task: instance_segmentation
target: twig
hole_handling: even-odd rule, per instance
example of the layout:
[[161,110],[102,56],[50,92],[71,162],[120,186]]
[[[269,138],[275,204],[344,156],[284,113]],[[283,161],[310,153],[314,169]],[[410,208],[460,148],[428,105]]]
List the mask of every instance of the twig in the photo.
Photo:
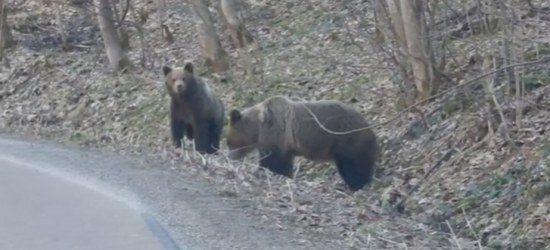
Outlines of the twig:
[[458,249],[461,250],[462,248],[455,233],[454,232],[449,222],[447,221],[449,220],[445,220],[448,227],[451,232],[453,240],[454,240],[456,245],[457,245]]
[[450,158],[456,151],[454,148],[452,148],[446,152],[429,170],[425,173],[420,181],[411,189],[407,192],[407,196],[405,197],[398,203],[393,207],[401,208],[403,205],[412,194],[413,193],[417,191],[420,186],[435,170],[441,166],[442,166],[443,162],[448,161]]
[[338,189],[334,187],[334,184],[332,188],[335,192],[336,192],[342,195],[347,197],[348,198],[353,199],[353,196],[350,195],[345,192]]
[[[493,88],[495,80],[495,77],[491,78],[493,79],[487,81],[487,91],[488,91],[497,110],[501,118],[501,123],[504,125],[505,131],[509,131],[508,128],[506,118],[503,112],[502,107],[498,101],[495,94],[494,93],[494,88]],[[506,138],[510,143],[511,139],[508,133],[505,133]],[[495,68],[496,66],[496,60],[497,59],[493,58],[493,64]],[[512,146],[515,143],[511,143]]]
[[468,226],[472,232],[474,236],[477,240],[477,243],[480,250],[483,250],[483,246],[482,245],[481,240],[478,235],[473,228],[470,222],[467,218],[466,214],[464,210],[464,208],[461,208],[463,214]]
[[187,161],[191,159],[189,159],[189,154],[187,150],[184,150],[185,144],[184,146],[185,140],[184,142],[183,138],[179,141],[181,141],[180,153],[183,158],[183,160]]
[[270,178],[270,176],[268,175],[265,176],[268,178],[266,178],[268,185],[268,197],[273,197],[273,192],[271,183]]
[[[115,29],[117,29],[121,27],[126,17],[129,10],[131,3],[130,5],[130,0],[127,0],[126,3],[126,7],[120,18],[121,19],[116,21],[118,21],[116,25],[115,24]],[[118,11],[115,7],[114,9],[115,13],[119,14],[118,13]],[[114,3],[113,4],[114,6]]]
[[254,147],[254,145],[248,145],[246,146],[241,147],[231,150],[229,150],[230,153],[236,151],[241,150],[239,149],[244,149]]
[[461,152],[460,152],[458,156],[454,158],[446,164],[447,166],[452,164],[459,160],[460,159],[466,154],[476,149],[484,143],[489,140],[489,135],[487,135],[480,141],[474,145]]
[[296,177],[298,174],[300,170],[301,169],[300,164],[295,164],[297,165],[296,168],[296,169],[293,176]]
[[287,178],[286,182],[289,192],[291,207],[292,209],[291,210],[292,212],[296,211],[296,207],[295,206],[293,192],[290,181]]
[[379,237],[375,237],[377,238],[388,243],[391,243],[397,245],[401,245],[401,244],[395,241],[388,239],[378,236]]
[[369,233],[367,236],[366,248],[367,246],[369,250],[370,248],[370,247],[372,235]]
[[317,117],[304,103],[303,106],[314,119],[319,126],[324,130],[329,133],[337,135],[342,135],[349,134],[373,128],[374,127],[385,125],[397,119],[407,112],[415,108],[419,105],[435,98],[451,92],[455,91],[460,88],[476,83],[477,80],[506,69],[511,68],[546,62],[546,61],[550,61],[550,56],[546,56],[538,60],[508,65],[477,76],[465,82],[461,85],[457,85],[441,92],[419,101],[401,111],[396,115],[388,120],[377,125],[372,125],[347,131],[341,132],[333,131],[326,128],[320,121]]

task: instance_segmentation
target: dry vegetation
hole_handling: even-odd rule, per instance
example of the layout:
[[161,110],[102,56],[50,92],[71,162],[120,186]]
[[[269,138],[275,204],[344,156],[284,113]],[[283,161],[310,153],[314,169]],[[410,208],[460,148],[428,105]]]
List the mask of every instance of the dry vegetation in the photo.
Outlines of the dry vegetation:
[[[354,104],[372,123],[383,147],[376,181],[368,188],[353,195],[338,190],[341,180],[332,164],[315,164],[299,159],[300,172],[293,181],[258,170],[253,159],[243,163],[231,163],[223,155],[201,159],[173,149],[169,139],[167,96],[162,84],[161,66],[189,59],[202,63],[196,28],[189,5],[184,1],[133,1],[125,23],[130,43],[126,55],[136,68],[128,74],[115,74],[110,70],[93,5],[87,0],[62,1],[61,26],[56,23],[56,5],[44,6],[42,1],[21,0],[10,3],[8,21],[18,45],[7,50],[0,74],[0,129],[20,134],[53,138],[75,143],[163,157],[177,172],[205,177],[219,187],[221,194],[253,201],[266,218],[300,234],[328,237],[356,249],[441,249],[550,249],[550,115],[550,5],[548,1],[440,1],[431,32],[437,51],[438,92],[430,103],[405,111],[399,101],[398,67],[388,59],[391,43],[377,39],[371,1],[272,1],[244,0],[244,18],[258,48],[249,53],[234,49],[225,33],[218,1],[211,1],[213,19],[231,62],[231,71],[219,74],[206,74],[228,109],[249,105],[270,95],[283,94],[305,99],[335,99]],[[513,56],[505,56],[504,46],[512,47]],[[163,33],[159,19],[169,28],[170,34]],[[70,48],[61,45],[63,31]],[[516,18],[506,18],[506,11],[511,11]],[[516,95],[517,86],[525,88]],[[508,6],[496,8],[497,2]]]

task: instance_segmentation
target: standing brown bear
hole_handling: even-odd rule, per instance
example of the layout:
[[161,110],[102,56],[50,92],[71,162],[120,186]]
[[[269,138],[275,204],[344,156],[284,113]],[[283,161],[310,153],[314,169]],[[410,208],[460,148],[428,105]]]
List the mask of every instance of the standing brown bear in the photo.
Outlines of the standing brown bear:
[[163,71],[165,78],[165,84],[167,91],[171,98],[170,109],[170,117],[172,141],[177,148],[181,147],[184,134],[191,140],[195,140],[195,148],[198,152],[211,154],[216,153],[219,148],[219,144],[223,127],[224,112],[224,108],[223,104],[204,80],[194,74],[194,65],[190,62],[186,62],[183,67],[175,67],[163,66]]
[[306,102],[293,101],[283,96],[269,97],[264,101],[242,111],[234,110],[230,111],[230,122],[226,138],[227,145],[231,151],[229,157],[233,159],[241,159],[254,150],[258,149],[260,156],[259,166],[269,168],[272,172],[293,178],[293,156],[301,156],[314,161],[333,161],[336,165],[340,175],[352,191],[357,191],[372,181],[377,155],[377,139],[371,128],[361,129],[369,126],[360,113],[344,103],[329,100]]

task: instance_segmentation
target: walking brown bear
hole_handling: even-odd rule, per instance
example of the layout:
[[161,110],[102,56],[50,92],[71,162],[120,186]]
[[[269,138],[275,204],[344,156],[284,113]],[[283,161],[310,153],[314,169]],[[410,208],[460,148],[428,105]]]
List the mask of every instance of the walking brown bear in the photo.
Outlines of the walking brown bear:
[[374,172],[377,154],[377,139],[374,133],[360,113],[342,102],[329,100],[305,102],[293,101],[283,96],[274,96],[242,111],[234,110],[230,111],[230,122],[226,137],[226,143],[231,151],[229,158],[234,159],[241,159],[254,150],[258,150],[260,154],[260,166],[269,168],[272,172],[292,178],[293,174],[293,158],[298,155],[314,161],[333,161],[336,165],[340,175],[351,190],[355,192],[371,182]]

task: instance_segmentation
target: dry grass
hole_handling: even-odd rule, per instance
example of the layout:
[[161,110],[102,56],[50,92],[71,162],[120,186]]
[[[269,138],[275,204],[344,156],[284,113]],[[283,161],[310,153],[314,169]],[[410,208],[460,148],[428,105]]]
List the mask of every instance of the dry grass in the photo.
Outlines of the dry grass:
[[[300,4],[255,1],[250,5],[245,18],[261,49],[248,59],[228,49],[234,63],[232,71],[234,82],[223,83],[208,75],[216,92],[222,97],[227,109],[246,106],[271,95],[284,94],[303,99],[337,99],[354,104],[374,125],[383,147],[376,181],[363,191],[353,194],[341,191],[342,181],[331,164],[316,164],[300,159],[295,164],[301,168],[293,181],[258,169],[255,158],[240,162],[229,161],[224,148],[218,156],[201,157],[191,152],[174,150],[169,142],[168,109],[160,68],[163,64],[180,63],[188,59],[201,62],[195,33],[188,8],[179,1],[167,1],[169,18],[165,22],[173,31],[177,43],[166,45],[160,37],[154,4],[137,1],[135,5],[150,10],[149,20],[144,26],[147,49],[146,66],[128,75],[109,74],[96,22],[88,7],[65,6],[63,16],[69,39],[76,47],[72,52],[61,52],[52,27],[53,9],[40,7],[33,1],[29,0],[8,18],[14,29],[14,36],[21,41],[16,49],[8,51],[10,68],[2,68],[0,74],[0,129],[28,135],[55,138],[83,145],[98,146],[108,150],[123,149],[128,153],[147,154],[165,159],[177,173],[205,178],[220,188],[220,195],[253,201],[259,212],[275,224],[294,230],[297,234],[331,238],[356,249],[543,249],[550,244],[550,211],[547,205],[550,201],[550,142],[547,135],[550,125],[550,89],[548,71],[535,71],[529,80],[541,82],[543,86],[527,93],[524,100],[530,111],[523,116],[521,130],[502,132],[492,113],[485,112],[479,96],[458,95],[463,87],[455,87],[423,108],[430,129],[422,128],[421,118],[414,115],[400,115],[395,103],[397,90],[392,82],[394,69],[374,47],[369,37],[373,27],[370,12],[360,21],[355,12],[341,4],[310,0]],[[466,65],[472,54],[494,52],[498,39],[496,35],[457,40],[448,46],[456,57],[446,69],[452,71]],[[503,116],[511,121],[515,103],[503,97],[500,101]],[[131,43],[130,59],[137,64],[142,56],[141,44]],[[550,37],[548,29],[541,29],[536,39],[522,41],[528,49],[538,40]],[[246,59],[256,66],[254,78],[244,82]],[[369,4],[357,0],[346,4],[358,10],[369,9]],[[494,128],[493,133],[486,133],[489,121]],[[525,19],[525,23],[540,20],[534,17]],[[131,37],[137,37],[135,30],[130,30]],[[222,46],[229,48],[225,39]]]

